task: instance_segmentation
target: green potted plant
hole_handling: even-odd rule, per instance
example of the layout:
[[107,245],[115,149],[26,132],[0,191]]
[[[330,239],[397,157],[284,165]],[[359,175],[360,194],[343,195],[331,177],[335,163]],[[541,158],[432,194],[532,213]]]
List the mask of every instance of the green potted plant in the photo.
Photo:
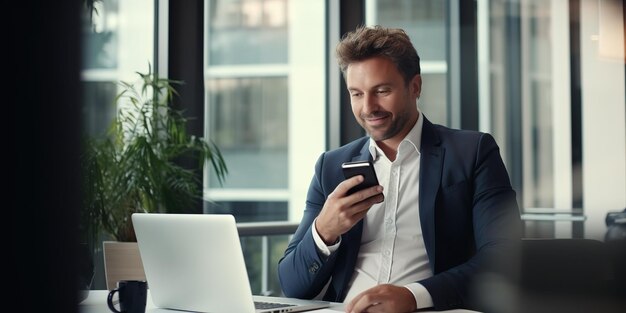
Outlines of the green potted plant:
[[[227,173],[227,167],[218,147],[210,141],[188,134],[186,128],[188,120],[183,111],[175,109],[171,102],[178,94],[174,86],[182,82],[158,77],[149,66],[148,73],[137,72],[139,78],[135,83],[120,82],[121,90],[114,102],[118,112],[106,136],[86,138],[82,160],[84,183],[84,210],[81,215],[81,230],[87,241],[94,245],[102,235],[115,241],[136,242],[130,215],[136,212],[165,212],[172,213],[183,212],[202,199],[201,172],[207,161],[221,183]],[[191,158],[196,166],[189,168],[183,168],[181,160]]]

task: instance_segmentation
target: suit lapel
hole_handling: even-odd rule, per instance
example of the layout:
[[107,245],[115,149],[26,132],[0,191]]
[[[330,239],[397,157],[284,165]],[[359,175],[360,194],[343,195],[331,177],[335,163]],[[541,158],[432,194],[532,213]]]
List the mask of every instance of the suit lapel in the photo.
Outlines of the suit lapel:
[[364,144],[360,150],[358,154],[354,155],[351,160],[352,161],[367,160],[371,160],[373,159],[369,150],[369,145],[370,141],[368,136],[368,139],[364,141]]
[[426,249],[429,257],[431,268],[434,272],[435,258],[435,203],[441,179],[443,160],[445,150],[441,148],[441,141],[433,125],[424,117],[422,132],[421,144],[419,196],[419,203],[420,221]]

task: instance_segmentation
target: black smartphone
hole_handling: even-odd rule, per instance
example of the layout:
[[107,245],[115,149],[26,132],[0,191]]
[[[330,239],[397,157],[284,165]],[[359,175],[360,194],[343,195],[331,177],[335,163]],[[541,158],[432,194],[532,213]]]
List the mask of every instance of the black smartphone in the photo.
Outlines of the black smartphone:
[[342,168],[345,179],[347,179],[357,175],[362,175],[364,178],[363,182],[349,190],[348,195],[353,193],[369,187],[375,186],[379,184],[373,165],[371,161],[366,160],[362,161],[347,162],[342,164]]

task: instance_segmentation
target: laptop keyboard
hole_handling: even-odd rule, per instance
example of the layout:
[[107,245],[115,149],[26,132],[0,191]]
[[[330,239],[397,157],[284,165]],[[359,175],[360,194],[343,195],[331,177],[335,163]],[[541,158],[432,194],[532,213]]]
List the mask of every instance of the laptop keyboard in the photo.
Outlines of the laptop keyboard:
[[291,307],[295,305],[282,303],[266,302],[256,301],[254,302],[256,310],[257,309],[271,309],[278,308]]

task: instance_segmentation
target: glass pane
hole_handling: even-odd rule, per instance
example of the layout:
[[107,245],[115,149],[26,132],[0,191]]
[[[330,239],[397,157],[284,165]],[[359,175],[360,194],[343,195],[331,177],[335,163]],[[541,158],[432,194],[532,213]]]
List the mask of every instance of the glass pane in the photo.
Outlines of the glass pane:
[[501,153],[505,163],[511,164],[510,159],[509,152],[505,143],[509,137],[507,123],[508,110],[506,106],[507,102],[506,81],[507,74],[506,67],[506,21],[506,5],[501,1],[491,1],[489,11],[489,34],[490,44],[489,51],[490,61],[489,65],[490,79],[490,88],[491,117],[492,133],[497,142],[500,143]]
[[113,103],[117,92],[117,85],[112,82],[83,82],[83,92],[84,104],[82,108],[83,122],[83,128],[86,135],[93,136],[97,136],[104,135],[107,131],[112,122],[115,117],[116,109]]
[[215,201],[206,203],[204,213],[221,214],[232,214],[238,223],[248,222],[269,221],[287,221],[287,202],[263,201]]
[[[208,80],[208,126],[209,138],[217,144],[225,159],[230,172],[222,188],[287,188],[288,140],[288,104],[287,79],[282,77],[271,78],[234,78],[214,79]],[[218,188],[219,184],[214,176],[210,176],[209,186]]]
[[94,1],[95,10],[92,12],[85,12],[83,19],[83,29],[82,33],[83,41],[83,69],[93,69],[95,68],[108,69],[116,68],[118,63],[118,39],[119,33],[118,22],[119,16],[118,12],[119,8],[117,0],[109,0],[105,1]]
[[282,294],[278,278],[277,267],[278,261],[283,255],[288,243],[289,239],[288,235],[267,236],[267,248],[266,252],[268,257],[267,264],[267,286],[263,286],[263,256],[264,238],[259,236],[251,237],[241,237],[242,250],[244,251],[244,257],[251,288],[253,294],[271,296],[281,296]]
[[550,208],[554,206],[553,159],[553,141],[551,91],[551,82],[537,79],[529,81],[530,87],[531,106],[530,127],[527,131],[530,135],[531,145],[523,148],[529,150],[527,154],[532,159],[524,160],[524,166],[530,167],[531,176],[524,184],[525,196],[524,207]]
[[[122,80],[131,82],[136,79],[136,71],[145,72],[148,64],[154,64],[152,58],[154,54],[154,0],[103,0],[90,2],[94,4],[94,9],[90,11],[86,4],[82,17],[82,47],[82,68],[81,77],[82,97],[81,110],[83,135],[90,136],[100,136],[106,133],[116,114],[114,99],[118,92],[118,82]],[[97,261],[91,289],[106,289],[106,281],[102,262]],[[93,255],[94,260],[102,260],[102,244],[96,244],[96,250]]]
[[[554,118],[552,58],[552,41],[559,39],[552,36],[552,22],[551,1],[529,0],[517,3],[505,0],[492,0],[489,6],[489,37],[491,108],[491,117],[492,133],[500,144],[501,152],[510,169],[521,163],[521,186],[514,186],[522,197],[520,204],[522,208],[554,208],[555,202],[554,169]],[[525,235],[544,237],[554,233],[554,223],[538,222],[526,222]],[[518,111],[511,102],[511,97],[520,97],[516,95],[521,95],[521,107]],[[519,88],[506,82],[519,80]],[[521,131],[510,125],[517,124],[521,125]],[[510,48],[519,44],[517,51]],[[521,71],[514,69],[519,64]],[[517,149],[521,143],[521,152]]]
[[425,73],[421,75],[422,77],[422,91],[420,99],[418,101],[418,105],[421,111],[423,111],[425,116],[433,123],[444,125],[447,125],[447,94],[446,90],[447,82],[446,84],[447,75],[444,73],[438,74],[440,73]]
[[550,30],[550,1],[544,1],[532,0],[525,3],[528,16],[522,20],[522,52],[528,62],[522,64],[523,72],[527,74],[522,76],[522,106],[529,109],[522,119],[528,122],[524,124],[523,133],[530,138],[530,144],[523,147],[525,151],[524,155],[529,157],[524,160],[523,165],[529,169],[524,172],[530,175],[524,182],[524,207],[545,207],[550,208],[554,206],[553,169],[553,129],[553,116],[551,65],[551,52],[552,48]]
[[377,19],[376,23],[388,27],[402,28],[408,33],[419,54],[422,61],[427,60],[446,61],[446,1],[436,0],[378,0],[376,8]]
[[256,64],[279,63],[286,63],[288,58],[287,37],[287,0],[212,0],[209,2],[208,57],[210,65]]
[[447,77],[446,70],[436,69],[441,67],[441,62],[446,62],[447,53],[446,48],[447,27],[446,14],[446,1],[434,0],[423,1],[409,0],[396,1],[392,0],[376,0],[376,21],[372,21],[373,24],[379,24],[386,27],[402,28],[407,32],[420,57],[420,61],[422,68],[422,95],[419,101],[419,108],[431,122],[444,125],[448,125],[447,92]]

